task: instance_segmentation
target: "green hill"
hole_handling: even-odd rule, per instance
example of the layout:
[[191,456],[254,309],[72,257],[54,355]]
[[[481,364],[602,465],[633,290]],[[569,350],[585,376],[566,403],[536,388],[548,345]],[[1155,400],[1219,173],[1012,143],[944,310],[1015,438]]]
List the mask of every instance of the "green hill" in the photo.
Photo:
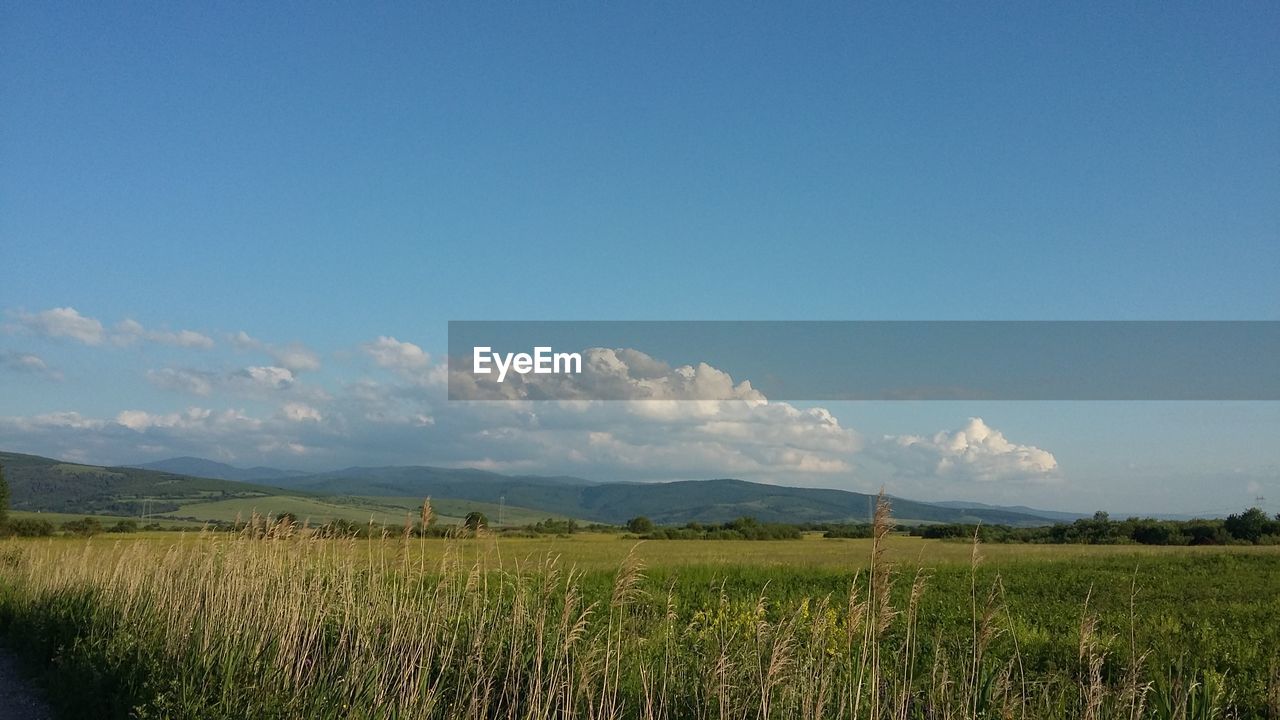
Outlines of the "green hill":
[[11,505],[14,510],[139,516],[144,509],[153,514],[176,510],[182,504],[199,500],[258,497],[280,494],[281,490],[266,486],[230,481],[193,477],[137,468],[96,466],[71,463],[33,455],[0,452],[0,462],[11,489]]
[[[318,524],[334,519],[395,524],[417,517],[424,495],[373,493],[379,497],[362,497],[337,486],[331,491],[276,487],[237,481],[207,478],[135,467],[83,465],[34,455],[0,452],[0,463],[11,488],[11,505],[15,512],[64,514],[76,517],[91,515],[158,518],[194,521],[227,521],[250,517],[253,513],[279,515],[288,512]],[[438,521],[445,524],[455,524],[471,510],[483,512],[496,524],[500,516],[506,525],[524,525],[550,517],[561,519],[568,516],[558,511],[526,508],[509,501],[443,497],[438,494],[432,499]]]
[[[875,496],[847,491],[771,485],[730,479],[652,483],[597,483],[570,477],[510,476],[470,469],[423,467],[348,468],[340,471],[278,480],[282,485],[321,494],[348,494],[366,496],[427,496],[506,504],[616,525],[640,514],[664,524],[725,522],[741,516],[752,516],[764,522],[860,522],[868,519]],[[1049,518],[997,508],[953,508],[894,498],[894,516],[905,522],[978,522],[1029,526],[1050,524]]]
[[[422,497],[433,497],[437,513],[447,522],[477,509],[496,521],[501,513],[507,524],[526,524],[549,516],[618,524],[640,514],[662,524],[717,523],[748,515],[765,522],[859,522],[867,520],[874,502],[872,495],[838,490],[771,485],[732,479],[651,483],[596,483],[573,477],[510,476],[478,470],[431,467],[349,468],[341,471],[273,479],[273,486],[189,476],[140,468],[81,465],[30,455],[0,452],[0,462],[11,485],[14,510],[139,516],[145,505],[149,515],[206,520],[230,520],[240,515],[290,512],[317,522],[338,518],[361,521],[402,522],[406,513],[415,518]],[[904,522],[978,522],[1028,526],[1050,524],[1045,516],[994,507],[958,508],[894,498],[894,516]]]

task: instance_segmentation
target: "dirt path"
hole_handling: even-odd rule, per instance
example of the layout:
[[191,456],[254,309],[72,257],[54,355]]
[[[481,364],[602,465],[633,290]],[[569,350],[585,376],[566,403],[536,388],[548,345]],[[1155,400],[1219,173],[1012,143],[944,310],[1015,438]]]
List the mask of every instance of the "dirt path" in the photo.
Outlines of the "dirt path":
[[26,679],[21,672],[13,655],[4,649],[0,649],[0,720],[51,720],[52,714],[40,694]]

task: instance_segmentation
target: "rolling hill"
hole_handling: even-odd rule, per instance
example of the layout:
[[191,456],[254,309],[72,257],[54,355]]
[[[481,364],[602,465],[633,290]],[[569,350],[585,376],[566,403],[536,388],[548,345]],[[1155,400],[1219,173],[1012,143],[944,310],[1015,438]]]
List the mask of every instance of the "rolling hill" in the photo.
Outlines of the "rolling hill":
[[[669,524],[725,522],[743,516],[752,516],[764,522],[861,522],[867,520],[874,496],[841,490],[780,486],[729,479],[644,483],[598,483],[571,477],[511,476],[471,469],[400,466],[367,468],[354,467],[327,473],[282,479],[276,484],[324,495],[343,494],[366,496],[427,496],[494,503],[504,500],[507,504],[599,522],[618,524],[642,514],[659,523]],[[1052,518],[1001,508],[953,508],[894,498],[894,515],[901,520],[919,522],[981,522],[1027,526],[1048,524]]]
[[0,452],[0,462],[11,491],[11,505],[14,510],[91,514],[116,514],[135,517],[142,512],[144,501],[151,513],[175,510],[183,503],[201,500],[259,497],[280,494],[281,490],[267,486],[223,480],[180,475],[153,470],[125,467],[108,467],[73,463],[32,455]]
[[970,501],[936,501],[931,504],[949,508],[958,509],[1000,510],[1037,516],[1060,522],[1072,522],[1079,519],[1088,517],[1092,514],[1037,509],[1021,505],[1013,506],[994,505]]
[[239,468],[231,465],[207,459],[192,457],[177,457],[150,463],[131,466],[135,468],[154,470],[179,475],[246,482],[270,482],[278,479],[306,475],[304,472],[266,467]]
[[[417,466],[361,467],[308,475],[288,474],[260,484],[134,467],[105,467],[71,463],[30,455],[0,452],[0,461],[11,484],[14,510],[103,514],[138,515],[145,501],[150,514],[177,518],[225,520],[255,512],[290,512],[319,521],[337,517],[395,522],[412,513],[423,497],[432,496],[440,514],[450,519],[474,508],[484,511],[495,521],[500,510],[509,524],[521,524],[550,516],[617,524],[642,514],[661,524],[718,523],[749,515],[763,522],[862,522],[868,519],[875,497],[850,491],[782,486],[728,479],[643,483],[600,483],[572,477],[510,476],[481,470]],[[987,506],[953,507],[894,498],[894,516],[902,522],[979,522],[1023,526],[1046,525],[1057,518],[1033,511]],[[251,472],[197,458],[180,458],[150,465],[160,467]]]
[[[424,496],[378,492],[374,498],[343,491],[323,492],[191,475],[176,468],[247,471],[198,458],[177,458],[152,465],[175,468],[175,472],[132,466],[101,466],[73,463],[34,455],[0,452],[0,463],[11,490],[11,506],[16,513],[39,512],[48,517],[93,515],[155,518],[194,521],[228,521],[256,514],[278,514],[288,512],[317,524],[338,518],[359,522],[398,523],[417,514]],[[454,524],[472,510],[484,512],[495,522],[501,517],[509,524],[527,524],[550,517],[565,518],[564,513],[521,507],[515,503],[439,497],[433,502],[440,523]]]

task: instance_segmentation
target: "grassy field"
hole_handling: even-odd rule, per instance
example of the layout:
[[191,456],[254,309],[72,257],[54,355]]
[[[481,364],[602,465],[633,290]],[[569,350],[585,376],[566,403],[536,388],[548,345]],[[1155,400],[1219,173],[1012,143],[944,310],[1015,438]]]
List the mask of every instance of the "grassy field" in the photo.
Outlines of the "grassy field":
[[[477,511],[485,514],[493,526],[526,526],[549,518],[558,519],[568,519],[564,515],[526,508],[478,501],[443,498],[432,498],[431,503],[439,521],[445,522],[444,518],[451,518],[455,523],[472,511]],[[338,498],[335,502],[350,500],[363,505],[377,505],[382,507],[395,508],[399,513],[395,522],[402,522],[406,514],[415,519],[424,499],[420,497],[372,497]]]
[[202,522],[162,519],[149,519],[145,521],[136,516],[130,517],[115,515],[92,515],[67,513],[12,511],[9,516],[16,520],[46,520],[58,528],[64,522],[80,520],[86,517],[91,517],[97,520],[105,526],[121,521],[127,521],[131,520],[142,525],[153,521],[166,528],[171,527],[198,530],[204,526]]
[[58,698],[78,717],[653,718],[1267,718],[1280,712],[1280,548],[1084,546],[981,546],[881,535],[874,540],[716,541],[636,541],[615,535],[583,533],[571,537],[325,541],[298,537],[265,540],[224,534],[156,534],[143,537],[9,541],[0,548],[0,632],[44,663]]
[[[301,521],[308,521],[313,527],[337,518],[361,524],[371,521],[380,524],[397,524],[416,519],[423,502],[422,498],[374,497],[336,497],[316,498],[282,495],[273,495],[192,502],[184,504],[175,511],[164,513],[164,517],[195,518],[201,521],[222,521],[247,520],[252,514],[277,516],[290,512]],[[499,516],[505,526],[523,526],[551,517],[559,519],[563,516],[526,509],[480,502],[441,499],[432,501],[437,523],[448,525],[460,524],[469,511],[484,512],[494,526],[498,525]]]
[[[403,522],[407,511],[394,505],[368,502],[333,502],[312,498],[280,495],[248,498],[237,498],[185,504],[175,511],[166,515],[177,517],[192,517],[204,520],[231,522],[239,519],[246,522],[253,514],[277,516],[290,512],[300,521],[309,521],[311,525],[319,525],[334,519],[343,519],[358,523],[366,523],[371,520],[377,524]],[[438,520],[443,523],[460,523],[458,518],[445,515]]]

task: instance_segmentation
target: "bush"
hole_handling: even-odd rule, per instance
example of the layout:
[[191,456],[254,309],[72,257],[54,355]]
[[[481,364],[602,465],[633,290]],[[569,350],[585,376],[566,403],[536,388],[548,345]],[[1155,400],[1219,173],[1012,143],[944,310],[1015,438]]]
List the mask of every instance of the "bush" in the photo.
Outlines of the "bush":
[[80,520],[68,521],[62,524],[62,530],[65,532],[86,537],[99,533],[103,529],[100,521],[95,518],[90,517],[86,517]]
[[532,533],[540,535],[546,534],[561,535],[569,535],[575,533],[578,529],[577,522],[571,519],[563,520],[558,520],[551,518],[547,518],[525,528]]
[[640,536],[647,539],[751,540],[766,540],[801,539],[804,535],[798,526],[783,524],[761,524],[755,518],[742,517],[726,523],[705,525],[691,522],[683,527],[655,527],[649,532]]
[[51,536],[55,529],[51,522],[41,519],[21,519],[8,522],[0,531],[1,535],[24,537],[34,537]]
[[627,521],[626,526],[628,532],[639,534],[647,533],[653,530],[654,525],[651,519],[644,516],[637,516]]
[[472,511],[465,516],[464,525],[468,530],[476,531],[482,528],[487,528],[489,523],[487,516],[483,513],[478,511]]

